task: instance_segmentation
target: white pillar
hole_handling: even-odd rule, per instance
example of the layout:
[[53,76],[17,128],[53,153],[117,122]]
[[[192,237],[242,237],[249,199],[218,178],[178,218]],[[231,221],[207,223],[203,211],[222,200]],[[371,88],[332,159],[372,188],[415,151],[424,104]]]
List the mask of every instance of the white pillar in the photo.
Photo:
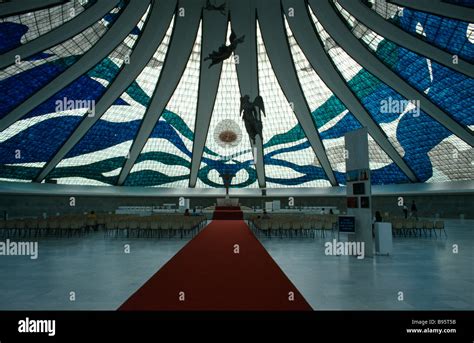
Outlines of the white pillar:
[[368,133],[366,127],[345,134],[346,163],[346,178],[348,205],[347,213],[355,217],[356,242],[364,242],[365,248],[365,256],[369,257],[373,256],[372,216],[371,181],[369,164],[368,141]]

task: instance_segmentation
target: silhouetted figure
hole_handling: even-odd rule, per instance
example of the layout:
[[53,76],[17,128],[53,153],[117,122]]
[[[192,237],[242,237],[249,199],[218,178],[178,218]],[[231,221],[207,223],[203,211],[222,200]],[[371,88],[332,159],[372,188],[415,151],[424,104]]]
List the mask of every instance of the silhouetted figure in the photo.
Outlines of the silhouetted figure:
[[382,216],[380,212],[381,211],[376,211],[375,216],[375,222],[381,222],[383,221]]
[[408,215],[408,208],[405,204],[403,207],[404,218],[407,219]]
[[184,216],[190,216],[190,214],[189,209],[185,209]]
[[208,55],[203,61],[212,60],[212,62],[209,66],[209,68],[214,65],[219,63],[229,58],[236,49],[238,44],[243,42],[245,36],[237,37],[234,31],[232,31],[229,37],[230,45],[221,45],[217,51],[214,51]]
[[416,218],[416,220],[418,220],[417,209],[417,207],[414,200],[412,201],[411,210],[411,216]]
[[225,3],[220,4],[222,5],[217,5],[211,4],[210,0],[207,0],[206,5],[204,8],[205,10],[212,11],[219,11],[222,15],[226,15],[226,7]]
[[240,112],[244,121],[247,132],[254,145],[256,143],[255,138],[257,134],[263,139],[262,133],[263,127],[260,114],[261,110],[265,116],[265,111],[264,106],[263,99],[260,95],[256,97],[253,102],[250,101],[250,97],[248,95],[244,95],[241,99],[241,103]]

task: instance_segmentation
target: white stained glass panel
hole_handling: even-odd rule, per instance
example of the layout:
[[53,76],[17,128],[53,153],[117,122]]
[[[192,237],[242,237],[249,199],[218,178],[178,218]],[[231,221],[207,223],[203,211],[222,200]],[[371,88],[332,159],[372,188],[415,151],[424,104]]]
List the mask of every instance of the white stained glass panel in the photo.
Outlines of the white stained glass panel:
[[[312,67],[295,39],[286,19],[285,24],[290,47],[298,78],[302,88],[305,97],[311,110],[314,111],[321,106],[334,95]],[[342,143],[340,138],[333,139],[329,140],[325,139],[322,140],[327,155],[333,170],[341,171],[346,168],[344,163],[344,168],[341,168],[341,162],[344,162],[344,142],[342,136]],[[320,134],[326,129],[331,127],[341,120],[348,111],[343,105],[341,113],[330,113],[335,117],[321,118],[321,126],[316,128]]]
[[[148,105],[150,99],[154,91],[161,72],[162,66],[168,47],[173,27],[173,19],[167,32],[155,53],[148,63],[136,79],[136,84],[133,84],[119,97],[129,104],[129,106],[113,105],[108,109],[100,119],[101,121],[113,124],[118,124],[126,130],[132,130],[130,123],[142,120]],[[58,165],[58,167],[66,167],[91,164],[96,162],[103,161],[116,157],[126,157],[134,140],[131,139],[99,151],[63,159]],[[83,138],[86,142],[93,145],[97,142],[111,137],[104,136],[104,132],[95,130],[95,125]],[[145,101],[140,91],[143,91],[148,97],[148,103],[141,103],[134,99]],[[120,171],[120,167],[112,172],[108,172],[106,176],[117,176]],[[108,134],[117,134],[115,131]],[[138,130],[134,130],[134,136]],[[138,129],[138,125],[133,126]]]
[[[310,8],[311,15],[316,25],[317,31],[320,37],[323,42],[331,42],[331,45],[325,44],[327,52],[334,62],[335,65],[341,74],[347,82],[350,82],[363,68],[338,45],[332,39],[321,24],[319,22]],[[404,151],[396,136],[396,132],[399,120],[404,114],[410,110],[408,106],[402,114],[396,120],[386,123],[381,123],[380,126],[385,133],[390,142],[401,156],[404,156]],[[358,86],[360,88],[364,87],[368,93],[373,92],[377,89],[377,85],[374,81],[376,78],[367,72],[365,72],[366,78],[364,78]]]
[[[263,98],[265,104],[266,116],[262,116],[263,128],[263,135],[264,145],[270,141],[274,136],[282,135],[295,128],[298,124],[296,117],[279,84],[266,51],[259,26],[257,24],[257,43],[259,84],[260,94]],[[329,185],[329,181],[324,179],[316,180],[310,175],[297,171],[298,167],[305,166],[311,166],[320,167],[320,164],[310,145],[307,142],[305,135],[303,138],[295,138],[293,142],[282,143],[270,148],[264,148],[264,154],[272,153],[279,150],[287,148],[294,148],[292,155],[291,161],[289,160],[289,153],[283,150],[272,157],[273,162],[269,164],[267,158],[265,165],[265,173],[268,187],[292,187],[291,179],[295,179],[302,178],[298,185],[300,187],[304,187],[325,186]],[[271,182],[271,178],[282,181],[282,183]],[[306,145],[307,147],[295,148],[296,145]]]
[[[199,81],[199,77],[201,42],[201,25],[200,25],[194,45],[191,54],[181,78],[157,125],[170,126],[177,136],[178,142],[173,142],[168,139],[153,137],[153,133],[145,145],[136,163],[132,168],[127,180],[125,184],[135,185],[156,186],[169,187],[170,182],[176,187],[187,187],[189,182],[189,167],[191,160],[190,156],[192,151],[193,137],[188,137],[193,134],[195,122]],[[148,158],[143,154],[161,152],[168,154],[186,162],[188,167],[184,169],[168,161],[158,161]],[[161,175],[173,181],[163,183],[162,184]],[[184,177],[180,180],[174,181],[174,177]],[[155,127],[154,132],[160,128]],[[133,175],[140,172],[140,174]]]

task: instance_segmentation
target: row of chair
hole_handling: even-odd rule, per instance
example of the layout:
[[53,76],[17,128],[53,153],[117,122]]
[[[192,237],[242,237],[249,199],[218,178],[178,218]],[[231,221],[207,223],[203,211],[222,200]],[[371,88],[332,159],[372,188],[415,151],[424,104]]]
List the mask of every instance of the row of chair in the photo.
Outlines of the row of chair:
[[199,216],[186,217],[181,214],[166,215],[142,217],[136,217],[129,215],[104,215],[94,218],[79,215],[70,215],[51,217],[47,219],[20,219],[0,221],[0,237],[46,237],[50,236],[61,237],[82,236],[94,230],[104,230],[106,236],[125,237],[170,237],[178,235],[182,237],[192,234],[196,234],[205,224],[206,220],[203,216]]
[[394,236],[403,236],[405,237],[410,236],[421,237],[422,233],[426,238],[429,235],[431,238],[433,231],[436,238],[438,237],[436,230],[439,230],[439,237],[441,237],[443,231],[446,238],[447,238],[447,233],[445,229],[444,221],[440,220],[424,220],[402,219],[391,219],[392,227],[392,231]]
[[[321,237],[325,237],[326,233],[330,232],[332,234],[333,230],[337,229],[337,216],[331,215],[304,215],[300,216],[290,215],[272,215],[271,217],[265,218],[258,216],[251,216],[248,221],[251,227],[258,236],[262,235],[268,237],[315,237],[318,232]],[[392,224],[392,231],[394,236],[404,237],[413,236],[417,237],[428,236],[432,237],[433,233],[436,238],[441,237],[443,232],[447,239],[447,234],[444,221],[440,220],[420,220],[396,218],[390,218],[389,220]]]
[[251,227],[258,236],[263,235],[270,238],[273,237],[309,237],[314,238],[318,232],[321,237],[325,237],[326,233],[330,232],[331,235],[337,224],[337,216],[327,215],[305,215],[301,216],[289,215],[276,215],[269,218],[261,218],[253,216],[249,218],[249,223]]
[[93,226],[95,224],[85,219],[80,220],[76,219],[68,220],[56,218],[52,220],[41,219],[39,220],[32,219],[24,220],[16,220],[0,221],[0,236],[5,237],[30,237],[53,236],[80,236],[88,233]]
[[168,215],[164,216],[160,216],[131,218],[127,220],[107,222],[105,226],[105,235],[108,237],[129,237],[142,238],[167,237],[169,238],[178,236],[181,238],[191,236],[195,236],[205,225],[207,221],[205,217],[199,216],[186,217],[181,215]]

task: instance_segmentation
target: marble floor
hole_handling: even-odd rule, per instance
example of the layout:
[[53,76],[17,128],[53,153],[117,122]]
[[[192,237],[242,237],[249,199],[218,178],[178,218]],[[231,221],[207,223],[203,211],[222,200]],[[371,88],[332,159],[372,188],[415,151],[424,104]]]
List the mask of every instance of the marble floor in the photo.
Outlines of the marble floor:
[[[24,256],[0,256],[0,310],[115,310],[188,242],[190,239],[120,239],[104,238],[103,233],[95,232],[90,235],[82,238],[42,239],[38,241],[38,258],[34,260]],[[75,300],[71,302],[71,292],[74,292]],[[131,249],[126,253],[127,243]]]
[[[474,220],[446,220],[446,229],[449,238],[432,238],[396,237],[393,241],[393,254],[389,256],[377,256],[370,258],[358,259],[352,256],[326,256],[324,252],[324,243],[333,239],[331,237],[317,238],[313,241],[305,239],[261,239],[262,244],[315,310],[336,310],[340,309],[357,310],[474,310]],[[458,245],[458,254],[453,253],[453,243]]]
[[[359,260],[354,257],[342,256],[325,256],[324,243],[332,238],[298,239],[260,238],[261,242],[315,310],[343,309],[420,310],[437,309],[458,310],[474,308],[474,221],[470,220],[446,220],[448,238],[394,238],[393,256],[378,256]],[[36,261],[24,256],[0,256],[0,310],[46,310],[85,309],[114,310],[187,243],[188,239],[111,239],[98,232],[82,238],[44,239],[39,240],[39,255]],[[459,250],[457,254],[453,253],[453,244],[458,244]],[[125,244],[130,244],[130,253],[125,253]],[[71,292],[75,292],[75,300],[71,301]]]

